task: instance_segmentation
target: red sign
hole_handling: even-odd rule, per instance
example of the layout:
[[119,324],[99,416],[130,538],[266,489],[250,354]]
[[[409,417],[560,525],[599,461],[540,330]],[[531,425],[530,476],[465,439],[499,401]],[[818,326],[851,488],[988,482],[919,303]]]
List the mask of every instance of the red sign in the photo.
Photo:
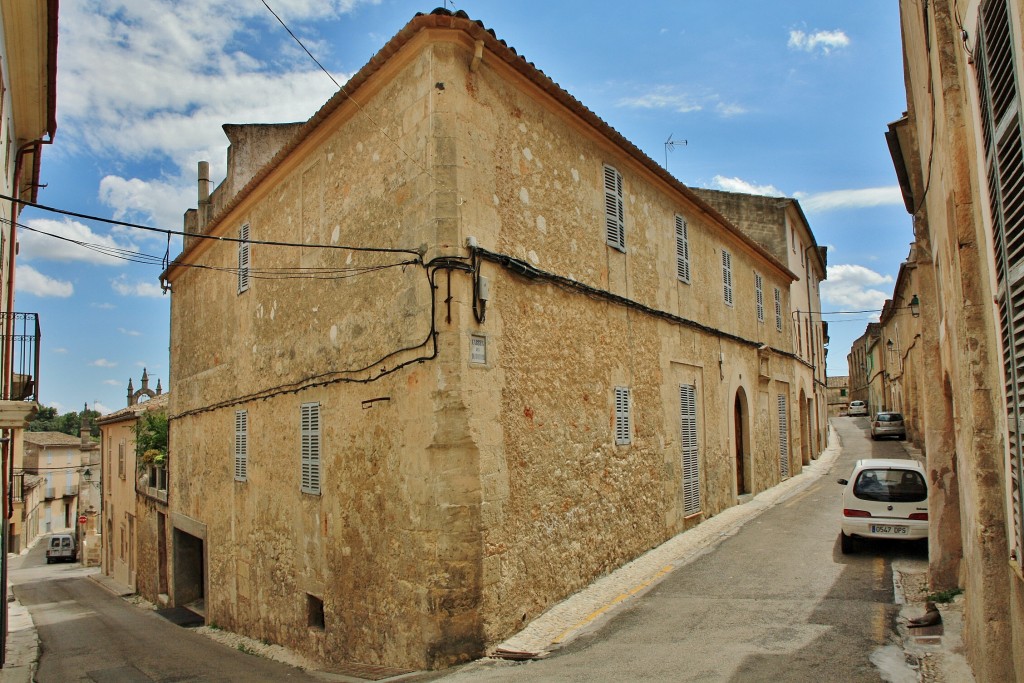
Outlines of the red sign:
[[78,522],[81,524],[86,524],[87,522],[87,517],[83,515],[78,518]]

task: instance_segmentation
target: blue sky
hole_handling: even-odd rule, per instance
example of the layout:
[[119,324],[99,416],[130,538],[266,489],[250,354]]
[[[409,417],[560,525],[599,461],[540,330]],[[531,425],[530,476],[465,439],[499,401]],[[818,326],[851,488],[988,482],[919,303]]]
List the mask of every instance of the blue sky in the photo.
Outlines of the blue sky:
[[[824,311],[879,309],[892,287],[913,235],[882,134],[905,109],[898,9],[890,0],[764,2],[751,0],[681,0],[654,2],[462,0],[455,5],[485,25],[659,163],[666,163],[665,140],[687,140],[667,155],[668,170],[690,186],[798,197],[820,245],[829,246],[829,278],[822,286]],[[82,213],[180,231],[183,211],[196,205],[196,163],[210,160],[215,183],[224,177],[227,143],[220,126],[225,123],[301,121],[307,119],[333,93],[334,85],[291,40],[260,0],[211,0],[201,3],[168,0],[80,0],[61,4],[56,142],[44,151],[40,203]],[[143,367],[168,387],[169,299],[159,290],[160,265],[133,263],[39,233],[21,231],[16,309],[40,313],[42,336],[41,401],[65,411],[88,405],[106,413],[124,407],[128,378],[138,386]],[[267,0],[324,65],[342,84],[415,14],[439,6],[404,0]],[[89,244],[162,256],[169,247],[163,236],[29,209],[20,221],[31,228]],[[829,375],[846,375],[846,355],[870,315],[829,315],[830,327]],[[171,241],[171,259],[180,251],[180,243]]]

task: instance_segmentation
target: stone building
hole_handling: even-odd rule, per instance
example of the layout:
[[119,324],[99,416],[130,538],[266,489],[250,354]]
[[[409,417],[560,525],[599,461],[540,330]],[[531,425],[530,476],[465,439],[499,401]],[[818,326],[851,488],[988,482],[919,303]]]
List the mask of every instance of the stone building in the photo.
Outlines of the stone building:
[[26,510],[26,547],[38,536],[59,531],[75,532],[79,513],[78,500],[83,454],[95,448],[93,442],[83,443],[83,437],[77,437],[61,432],[25,432],[23,436],[24,449],[23,458],[23,473],[39,477],[38,487],[40,495],[31,509]]
[[1024,424],[1024,385],[1021,381],[1024,296],[1020,245],[1024,230],[1024,128],[1021,86],[1024,81],[1024,4],[1019,0],[939,0],[929,3],[900,0],[907,100],[907,113],[889,128],[890,149],[914,228],[914,288],[920,304],[920,360],[913,371],[920,385],[923,442],[930,478],[930,580],[935,590],[957,587],[964,589],[964,637],[967,656],[978,681],[1024,681],[1024,486],[1021,429]]
[[801,363],[797,365],[800,423],[806,431],[801,437],[803,463],[807,464],[823,450],[827,441],[827,426],[826,345],[828,341],[828,325],[821,318],[820,283],[827,278],[827,248],[818,246],[798,200],[785,197],[771,197],[693,188],[693,191],[749,236],[767,249],[799,278],[790,285],[790,315],[787,324],[792,326],[795,350]]
[[204,600],[207,620],[257,638],[282,643],[325,661],[436,669],[479,655],[569,594],[671,537],[800,471],[804,449],[799,383],[804,364],[794,351],[790,291],[797,274],[487,30],[461,13],[417,15],[307,123],[285,126],[231,126],[228,176],[212,194],[206,164],[200,164],[199,205],[185,216],[190,239],[163,276],[171,290],[170,511],[173,605]]
[[880,365],[880,358],[876,347],[880,337],[880,323],[868,323],[864,334],[853,342],[848,359],[850,400],[861,400],[867,403],[869,416],[882,409],[880,376],[883,371]]
[[168,586],[167,462],[145,462],[138,457],[136,445],[137,428],[143,415],[152,412],[166,414],[169,398],[163,391],[158,380],[157,390],[150,389],[148,374],[144,369],[140,389],[135,391],[131,379],[128,385],[128,407],[97,419],[101,434],[103,504],[102,509],[103,539],[102,572],[155,604],[168,604]]
[[846,416],[849,403],[852,399],[849,393],[849,376],[833,376],[827,378],[828,417]]

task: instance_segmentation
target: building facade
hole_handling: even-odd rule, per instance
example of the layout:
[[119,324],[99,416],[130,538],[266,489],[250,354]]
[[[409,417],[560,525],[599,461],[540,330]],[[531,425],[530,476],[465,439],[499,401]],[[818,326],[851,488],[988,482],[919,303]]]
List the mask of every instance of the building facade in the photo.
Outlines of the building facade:
[[[13,493],[9,474],[17,457],[15,451],[29,420],[38,411],[39,361],[39,322],[36,313],[16,312],[14,302],[17,243],[17,220],[21,210],[20,200],[35,201],[40,185],[41,154],[44,146],[53,142],[56,131],[56,76],[58,0],[0,0],[0,146],[4,159],[4,170],[0,178],[0,261],[0,423],[0,433],[3,437],[0,485],[0,499],[7,501]],[[5,505],[0,538],[0,616],[0,667],[5,660],[7,627],[7,554],[13,535],[20,530],[23,539],[26,531],[11,520],[11,506]]]
[[1024,414],[1021,368],[1021,257],[1018,246],[1024,231],[1022,84],[1024,80],[1024,5],[1018,0],[942,0],[925,4],[900,1],[907,100],[907,113],[891,125],[888,139],[907,208],[914,220],[914,287],[920,303],[920,357],[912,371],[920,384],[919,411],[930,478],[930,581],[935,589],[961,587],[965,592],[964,635],[967,656],[978,681],[1024,680],[1024,488],[1021,433]]
[[23,463],[24,473],[39,477],[38,491],[40,495],[32,509],[27,514],[26,538],[28,546],[38,536],[60,531],[77,533],[79,507],[78,500],[83,452],[83,446],[90,450],[94,447],[91,442],[87,445],[82,443],[82,439],[60,432],[24,432],[23,437],[24,448]]
[[148,374],[144,371],[140,389],[136,391],[129,380],[127,407],[97,419],[101,434],[102,472],[101,485],[103,500],[101,518],[103,542],[101,569],[103,573],[155,604],[167,604],[168,539],[166,459],[140,457],[137,446],[138,427],[147,413],[166,415],[169,396],[159,388],[155,391],[149,388]]
[[226,126],[231,145],[227,179],[211,194],[207,166],[200,164],[199,206],[186,215],[186,231],[195,235],[163,276],[172,290],[170,437],[171,603],[204,603],[207,621],[329,661],[437,669],[478,655],[592,580],[707,518],[801,471],[803,361],[794,353],[790,267],[679,182],[477,22],[438,9],[413,19],[308,122],[296,126]]
[[846,416],[849,403],[852,399],[849,390],[849,376],[833,376],[827,378],[828,417],[833,417]]
[[[828,327],[821,317],[820,284],[827,276],[826,248],[818,246],[808,222],[797,200],[791,198],[761,196],[694,188],[695,193],[721,213],[746,234],[763,246],[798,277],[790,286],[789,296],[790,308],[786,324],[791,326],[798,366],[799,378],[798,382],[800,422],[805,431],[799,435],[803,463],[807,464],[825,448],[828,435],[826,345],[828,341]],[[766,302],[769,307],[781,308],[781,299]]]

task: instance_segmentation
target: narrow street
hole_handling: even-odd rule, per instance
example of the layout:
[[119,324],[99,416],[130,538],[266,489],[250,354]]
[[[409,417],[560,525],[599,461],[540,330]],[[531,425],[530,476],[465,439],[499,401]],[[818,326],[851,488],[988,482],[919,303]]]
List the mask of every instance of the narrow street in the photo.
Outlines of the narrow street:
[[95,569],[85,570],[79,563],[46,565],[43,543],[38,543],[28,554],[12,559],[10,575],[18,599],[31,613],[41,643],[39,667],[34,680],[40,683],[62,683],[76,681],[90,681],[98,683],[128,683],[156,681],[312,681],[325,679],[311,677],[298,669],[231,649],[187,629],[174,625],[151,610],[136,606],[112,594],[88,577]]
[[900,441],[870,441],[867,418],[835,418],[833,422],[844,448],[829,473],[798,494],[762,514],[704,556],[670,574],[658,586],[632,603],[602,628],[582,636],[547,659],[523,664],[500,661],[488,666],[473,665],[444,679],[455,681],[612,681],[635,680],[666,681],[882,681],[879,671],[869,658],[883,647],[896,644],[892,562],[926,562],[926,548],[915,544],[859,544],[856,555],[841,555],[838,540],[842,488],[835,480],[848,475],[856,459],[868,457],[907,457]]

